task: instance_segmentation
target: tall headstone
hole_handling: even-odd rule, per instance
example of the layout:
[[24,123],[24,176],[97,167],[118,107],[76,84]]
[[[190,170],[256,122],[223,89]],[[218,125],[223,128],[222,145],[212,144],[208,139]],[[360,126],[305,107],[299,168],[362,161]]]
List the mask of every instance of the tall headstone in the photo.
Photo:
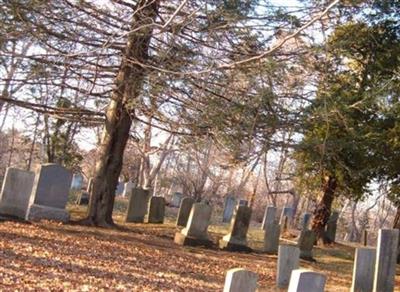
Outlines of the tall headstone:
[[176,223],[177,226],[186,226],[190,213],[192,207],[194,203],[194,199],[190,197],[186,197],[181,200],[181,204],[179,210]]
[[10,167],[6,169],[5,177],[3,181],[0,198],[0,214],[11,216],[14,216],[21,219],[25,219],[26,214],[29,203],[31,193],[35,176],[33,172],[21,170],[16,168],[10,168]]
[[326,230],[326,235],[328,239],[332,242],[335,242],[337,226],[337,222],[339,217],[339,212],[333,211],[327,223]]
[[312,214],[308,213],[304,213],[302,218],[301,225],[301,230],[307,230],[309,229],[309,225],[311,220]]
[[[280,221],[281,226],[284,226],[285,224],[285,220],[286,220],[287,224],[290,225],[291,225],[293,219],[294,213],[294,209],[290,207],[284,207],[281,214]],[[288,219],[284,219],[286,218]]]
[[222,238],[219,242],[219,246],[221,249],[233,251],[252,251],[247,245],[247,233],[250,223],[252,211],[250,207],[238,205],[235,210],[234,216],[231,221],[230,232]]
[[298,246],[300,250],[300,258],[310,261],[315,261],[313,257],[313,253],[312,252],[314,244],[316,239],[316,235],[314,231],[310,230],[303,230],[300,235],[299,239],[298,240]]
[[290,279],[291,274],[293,270],[298,269],[299,265],[299,261],[300,251],[298,247],[291,245],[280,245],[279,248],[278,255],[277,274],[276,283],[279,288],[284,288],[288,287]]
[[276,218],[276,216],[277,208],[273,206],[267,206],[265,210],[264,217],[263,215],[263,220],[261,228],[264,230],[265,230],[267,224],[269,224],[273,222]]
[[324,292],[326,281],[326,276],[320,273],[317,273],[309,270],[301,269],[296,270],[292,271],[288,292]]
[[280,235],[280,231],[281,227],[277,220],[274,220],[273,222],[266,225],[266,227],[264,235],[264,244],[263,251],[270,254],[276,254],[278,251]]
[[143,223],[146,214],[148,203],[149,197],[149,190],[145,190],[140,188],[133,188],[131,191],[131,195],[129,196],[129,200],[127,212],[125,220],[125,222],[139,223]]
[[183,194],[179,192],[175,192],[172,197],[171,204],[169,204],[173,207],[178,208],[180,205],[181,201],[184,197],[184,195]]
[[240,268],[237,268],[229,270],[228,271],[225,279],[224,292],[252,292],[256,291],[257,287],[257,282],[258,276],[256,273]]
[[371,248],[357,248],[356,251],[354,264],[353,271],[353,276],[352,283],[351,292],[372,292],[373,288],[373,284],[375,263],[376,250]]
[[174,242],[180,245],[187,245],[196,246],[198,245],[211,246],[211,242],[209,238],[207,230],[210,223],[211,216],[212,210],[211,206],[205,203],[195,203],[192,207],[186,227],[182,231],[175,234]]
[[69,214],[65,209],[71,184],[72,177],[72,173],[68,170],[61,166],[56,164],[45,164],[40,166],[36,174],[30,199],[28,210],[26,216],[26,220],[36,220],[45,219],[66,222],[69,220]]
[[71,185],[71,190],[81,190],[82,188],[83,182],[83,178],[82,174],[78,173],[74,173],[72,178]]
[[390,292],[394,290],[395,277],[396,269],[396,261],[398,252],[399,230],[397,229],[380,229],[378,235],[377,247],[376,254],[376,262],[374,275],[374,279],[373,292]]
[[128,198],[131,193],[131,192],[134,187],[134,183],[130,181],[129,181],[124,184],[124,189],[122,195],[122,196]]
[[225,222],[230,222],[231,218],[232,218],[235,207],[237,203],[235,198],[231,196],[227,196],[225,199],[224,206],[222,222],[227,223]]
[[125,183],[121,181],[119,181],[115,191],[115,195],[118,196],[122,196],[123,194]]
[[147,219],[148,223],[156,223],[160,224],[164,223],[165,209],[165,197],[154,196],[152,197],[151,197],[149,206],[148,217]]

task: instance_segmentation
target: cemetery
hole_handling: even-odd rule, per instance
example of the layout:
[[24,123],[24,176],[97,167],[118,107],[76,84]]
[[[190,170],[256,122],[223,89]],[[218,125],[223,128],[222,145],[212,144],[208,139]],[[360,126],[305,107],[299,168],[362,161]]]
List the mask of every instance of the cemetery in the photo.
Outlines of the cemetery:
[[166,291],[283,292],[400,292],[400,6],[398,1],[376,0],[349,1],[275,0],[4,0],[0,5],[0,291]]

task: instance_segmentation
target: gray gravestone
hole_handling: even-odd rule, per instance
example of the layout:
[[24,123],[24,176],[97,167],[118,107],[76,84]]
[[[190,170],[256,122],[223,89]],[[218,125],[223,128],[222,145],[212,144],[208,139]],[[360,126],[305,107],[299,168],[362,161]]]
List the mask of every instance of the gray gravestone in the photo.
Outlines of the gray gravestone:
[[178,214],[177,219],[176,225],[179,226],[186,226],[190,213],[192,207],[194,203],[194,199],[189,197],[187,197],[182,199]]
[[93,185],[93,178],[89,178],[86,191],[89,193],[91,193]]
[[262,228],[264,231],[267,225],[267,224],[272,223],[276,218],[276,216],[277,208],[273,206],[267,206],[265,210],[261,229]]
[[129,195],[131,192],[131,191],[134,187],[135,186],[133,182],[129,181],[124,184],[124,189],[122,195],[124,197],[129,197]]
[[298,246],[300,250],[300,258],[305,259],[303,260],[315,261],[313,257],[313,253],[312,252],[314,244],[316,239],[316,235],[314,231],[310,230],[303,230],[300,234],[300,236],[298,240]]
[[72,178],[71,185],[71,190],[81,190],[82,188],[83,182],[83,178],[82,174],[78,173],[74,173]]
[[[281,214],[280,220],[280,224],[281,226],[285,226],[285,220],[287,220],[287,225],[291,225],[293,219],[294,213],[294,209],[290,207],[284,207]],[[286,218],[288,219],[285,219]]]
[[117,196],[121,196],[123,195],[125,183],[120,181],[119,181],[117,186],[116,188],[115,195]]
[[223,214],[222,222],[227,223],[225,222],[230,222],[231,218],[232,218],[235,207],[237,203],[235,198],[231,196],[227,196],[225,199]]
[[224,288],[223,292],[252,292],[256,291],[257,287],[257,282],[258,276],[256,273],[240,268],[236,268],[234,269],[228,270],[225,280]]
[[189,216],[187,226],[180,232],[176,232],[174,240],[176,244],[183,245],[189,245],[194,246],[199,245],[210,246],[211,242],[209,239],[207,230],[210,223],[211,216],[212,210],[211,206],[205,203],[194,203]]
[[78,205],[87,205],[89,204],[90,194],[88,192],[82,191],[81,191],[78,196],[75,203]]
[[264,237],[264,244],[263,251],[270,254],[276,254],[278,251],[280,235],[280,225],[277,220],[275,220],[271,223],[266,225],[266,227]]
[[326,235],[328,239],[332,242],[335,242],[337,226],[337,222],[339,217],[339,213],[335,211],[331,214],[331,215],[327,223],[326,231]]
[[219,242],[219,246],[221,249],[233,251],[252,251],[247,245],[247,233],[250,223],[251,216],[252,212],[251,208],[247,206],[242,206],[238,205],[235,210],[234,216],[232,219],[229,234],[225,235]]
[[161,224],[164,222],[165,210],[165,199],[162,197],[157,197],[153,196],[150,200],[148,215],[148,223],[156,223]]
[[35,176],[32,192],[26,217],[27,220],[36,220],[45,219],[66,222],[69,220],[69,214],[65,209],[71,184],[72,177],[72,173],[68,170],[61,166],[56,164],[45,164],[40,166]]
[[179,192],[175,192],[173,195],[171,202],[171,206],[177,208],[180,206],[181,201],[184,197],[184,195],[183,194]]
[[288,287],[290,279],[291,274],[293,270],[298,269],[299,265],[299,261],[300,251],[298,247],[291,245],[280,245],[279,248],[278,255],[277,274],[276,283],[279,288],[284,288]]
[[308,230],[309,228],[309,224],[311,220],[312,214],[308,213],[304,213],[302,218],[301,225],[301,230]]
[[131,191],[131,195],[129,196],[129,200],[127,212],[125,222],[142,223],[144,222],[144,219],[146,214],[148,203],[149,197],[149,190],[146,190],[138,188],[133,188]]
[[351,292],[372,292],[373,288],[373,284],[375,263],[376,250],[371,248],[357,248],[356,251],[353,270],[353,276],[352,283]]
[[374,275],[374,279],[373,292],[390,292],[394,290],[395,277],[396,271],[396,262],[398,250],[399,233],[399,229],[380,229],[378,234],[378,238],[376,256],[376,262]]
[[297,269],[292,272],[289,285],[288,292],[324,292],[326,280],[326,276],[325,275],[308,270],[301,269]]
[[14,216],[18,218],[25,219],[26,214],[29,203],[31,193],[32,193],[33,184],[35,176],[34,172],[26,171],[14,168],[7,168],[3,182],[0,198],[0,213],[5,215]]

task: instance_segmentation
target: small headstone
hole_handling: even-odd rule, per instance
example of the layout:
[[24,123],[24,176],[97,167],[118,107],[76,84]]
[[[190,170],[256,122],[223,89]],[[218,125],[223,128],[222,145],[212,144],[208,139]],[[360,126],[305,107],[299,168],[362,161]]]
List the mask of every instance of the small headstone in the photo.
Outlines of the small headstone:
[[129,200],[127,212],[125,220],[125,222],[142,223],[144,222],[144,219],[146,214],[148,203],[149,197],[149,190],[146,190],[138,188],[133,188],[131,191],[131,195],[129,196]]
[[373,284],[375,263],[376,250],[371,248],[357,248],[356,251],[353,270],[353,276],[352,283],[351,292],[371,292],[373,288]]
[[273,222],[276,218],[276,216],[277,208],[273,206],[267,206],[265,210],[265,211],[262,224],[262,229],[265,230],[265,229],[268,224]]
[[180,205],[181,201],[184,197],[184,195],[183,194],[179,192],[175,192],[172,197],[171,204],[170,203],[171,207],[173,207],[178,208]]
[[303,216],[301,223],[301,230],[307,230],[309,229],[309,225],[311,220],[312,214],[308,213],[304,213]]
[[[281,226],[284,226],[285,224],[285,220],[287,221],[287,225],[291,225],[293,219],[294,213],[294,209],[290,207],[284,207],[281,214],[280,221]],[[285,219],[286,218],[288,219]]]
[[124,189],[122,195],[122,196],[128,198],[131,193],[131,191],[134,187],[135,186],[133,182],[129,181],[124,184]]
[[219,242],[219,246],[221,249],[233,251],[252,251],[247,245],[247,233],[250,223],[251,216],[252,212],[251,208],[247,206],[243,206],[238,205],[235,210],[235,213],[232,219],[229,234],[225,235]]
[[165,200],[163,197],[159,197],[153,196],[150,200],[148,215],[148,223],[161,223],[161,225],[164,221],[165,211]]
[[40,166],[35,176],[32,192],[26,217],[27,220],[36,220],[45,219],[66,222],[69,220],[69,214],[65,209],[71,184],[72,177],[72,173],[68,170],[61,166],[56,164],[45,164]]
[[178,214],[177,219],[176,225],[179,226],[186,226],[190,213],[192,207],[194,203],[194,199],[190,197],[186,197],[181,200],[181,203]]
[[248,201],[243,199],[240,199],[238,205],[241,206],[248,206]]
[[277,220],[275,220],[271,223],[266,225],[266,227],[264,237],[264,244],[263,251],[270,254],[276,254],[278,251],[280,235],[280,225]]
[[86,191],[89,193],[91,193],[93,185],[93,178],[89,178]]
[[82,191],[78,194],[78,196],[75,203],[78,205],[87,205],[89,204],[90,194],[88,192]]
[[82,188],[83,182],[83,178],[82,174],[78,173],[74,173],[76,174],[73,174],[71,185],[71,190],[81,190]]
[[224,288],[223,292],[252,292],[256,291],[257,287],[257,283],[258,275],[255,273],[244,269],[238,268],[228,270],[225,280]]
[[315,261],[313,257],[313,253],[312,252],[314,244],[316,239],[316,235],[314,231],[310,230],[306,230],[302,231],[298,240],[298,246],[300,250],[300,258],[310,261]]
[[288,287],[290,279],[291,274],[293,270],[298,269],[299,265],[299,261],[300,251],[298,247],[291,245],[280,245],[279,248],[278,255],[277,274],[276,283],[279,288],[284,288]]
[[180,245],[189,245],[194,246],[199,245],[210,246],[211,242],[209,239],[207,230],[210,223],[212,209],[210,205],[203,203],[195,203],[192,207],[186,227],[182,231],[175,234],[174,242]]
[[377,247],[376,254],[376,262],[374,275],[374,279],[373,292],[390,292],[394,290],[395,277],[396,271],[396,263],[398,251],[399,233],[399,229],[380,229],[378,235]]
[[118,196],[122,196],[123,194],[125,183],[120,181],[119,181],[117,186],[116,188],[115,195]]
[[25,219],[26,214],[29,203],[31,193],[35,176],[33,172],[21,170],[16,168],[7,168],[3,182],[0,198],[0,214],[11,216],[14,216],[21,219]]
[[329,241],[330,240],[331,242],[335,242],[337,226],[337,222],[339,217],[339,213],[335,211],[335,212],[332,213],[327,223],[326,230],[326,235]]
[[324,292],[326,280],[326,276],[320,273],[317,273],[309,270],[301,269],[296,270],[292,271],[288,292]]
[[225,199],[223,214],[222,222],[227,223],[225,222],[230,222],[231,219],[233,215],[233,213],[235,209],[236,204],[236,200],[235,198],[231,196],[227,196]]

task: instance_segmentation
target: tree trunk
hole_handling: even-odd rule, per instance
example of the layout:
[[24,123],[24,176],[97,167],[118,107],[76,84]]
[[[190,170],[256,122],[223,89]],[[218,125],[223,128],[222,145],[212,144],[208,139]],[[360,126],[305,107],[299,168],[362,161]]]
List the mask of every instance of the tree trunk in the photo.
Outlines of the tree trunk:
[[326,244],[331,243],[329,239],[325,235],[325,228],[330,216],[331,211],[331,207],[335,196],[335,192],[337,185],[336,177],[329,176],[324,184],[323,189],[323,195],[315,210],[313,215],[312,230],[316,233],[317,241]]
[[151,25],[155,20],[159,5],[159,1],[147,0],[142,0],[137,4],[136,11],[132,19],[132,25],[131,30],[122,59],[120,68],[115,80],[115,88],[112,94],[111,100],[106,113],[106,120],[103,132],[100,148],[100,158],[97,164],[93,184],[86,223],[101,226],[113,226],[112,214],[116,189],[119,177],[122,167],[123,154],[129,135],[130,128],[132,123],[131,115],[134,115],[134,104],[142,89],[145,73],[143,68],[131,61],[136,61],[140,63],[145,63],[148,58],[149,44],[152,36],[153,26]]

